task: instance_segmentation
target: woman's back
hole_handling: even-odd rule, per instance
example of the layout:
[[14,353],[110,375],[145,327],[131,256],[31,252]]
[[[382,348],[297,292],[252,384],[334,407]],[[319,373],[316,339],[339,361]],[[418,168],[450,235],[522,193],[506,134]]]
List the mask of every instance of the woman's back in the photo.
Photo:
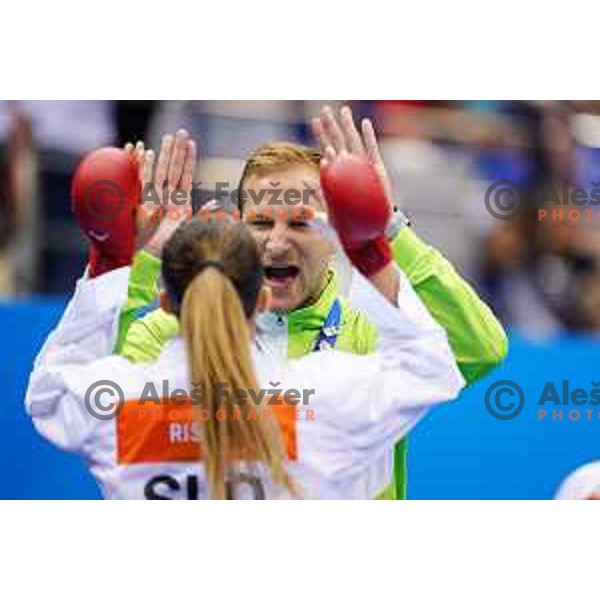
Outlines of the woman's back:
[[362,356],[327,350],[285,364],[255,350],[251,339],[257,312],[268,297],[263,282],[260,260],[253,238],[242,225],[191,223],[180,227],[163,250],[163,272],[169,309],[180,318],[182,337],[172,342],[155,364],[135,365],[111,354],[120,311],[127,296],[129,268],[120,268],[98,277],[82,279],[62,319],[37,358],[25,402],[39,432],[59,446],[84,454],[107,498],[370,498],[380,492],[390,479],[391,449],[423,416],[430,406],[454,398],[464,384],[443,331],[422,308],[406,311],[392,306],[367,282],[355,301],[371,315],[379,330],[378,353]]
[[[279,428],[295,495],[300,498],[369,499],[388,483],[390,464],[365,480],[364,473],[382,454],[420,420],[430,406],[453,397],[461,387],[460,376],[431,367],[431,387],[410,380],[416,377],[399,366],[412,351],[407,347],[394,351],[395,365],[383,353],[364,357],[331,351],[285,363],[254,350],[253,355],[260,386],[258,390],[233,390],[228,381],[218,382],[217,397],[233,399],[240,408],[246,404],[246,412],[207,411],[203,389],[190,383],[186,349],[181,339],[173,340],[155,364],[135,364],[113,355],[74,369],[66,368],[54,374],[63,390],[62,411],[51,420],[35,420],[39,429],[56,444],[84,454],[107,499],[208,499],[210,492],[203,457],[202,423],[212,418],[224,425],[228,419],[273,419]],[[267,469],[246,457],[241,461],[231,458],[237,467],[235,476],[226,481],[227,498],[268,499],[289,498],[294,494],[273,482]],[[440,352],[432,338],[430,359]],[[100,391],[104,396],[90,393],[90,389]]]

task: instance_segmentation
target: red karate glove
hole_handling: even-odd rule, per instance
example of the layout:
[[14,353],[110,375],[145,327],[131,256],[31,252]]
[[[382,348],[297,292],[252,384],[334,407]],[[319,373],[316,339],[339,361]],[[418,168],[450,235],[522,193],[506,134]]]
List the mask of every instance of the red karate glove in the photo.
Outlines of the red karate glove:
[[367,277],[374,275],[386,266],[392,259],[392,250],[384,232],[391,216],[391,208],[380,179],[374,167],[368,159],[348,154],[340,154],[326,163],[321,169],[321,184],[328,207],[329,216],[347,255],[355,267]]
[[76,169],[73,177],[71,191],[73,211],[82,230],[91,243],[89,270],[90,276],[94,277],[114,269],[130,264],[135,250],[136,218],[137,209],[142,192],[138,166],[135,158],[124,150],[113,147],[106,147],[92,152],[85,156]]

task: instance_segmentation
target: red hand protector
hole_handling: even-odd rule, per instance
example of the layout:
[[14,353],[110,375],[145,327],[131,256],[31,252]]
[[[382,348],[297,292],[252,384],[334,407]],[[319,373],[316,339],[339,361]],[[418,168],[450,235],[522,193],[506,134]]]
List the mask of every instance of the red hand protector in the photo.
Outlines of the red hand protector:
[[392,259],[391,248],[384,233],[391,216],[391,209],[382,184],[374,167],[368,159],[343,153],[327,163],[321,170],[321,184],[328,207],[329,217],[339,236],[346,253],[356,268],[367,276],[375,274],[387,265]]
[[71,191],[73,211],[82,230],[91,243],[90,262],[90,276],[96,276],[113,269],[130,264],[135,250],[136,214],[139,201],[142,192],[137,163],[133,157],[122,149],[111,147],[105,147],[90,153],[78,164],[73,177]]

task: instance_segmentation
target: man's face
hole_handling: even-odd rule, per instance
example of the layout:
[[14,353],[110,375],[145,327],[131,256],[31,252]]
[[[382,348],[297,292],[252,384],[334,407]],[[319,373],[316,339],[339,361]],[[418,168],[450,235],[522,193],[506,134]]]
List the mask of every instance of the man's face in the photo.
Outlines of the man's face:
[[[251,177],[245,183],[246,200],[244,207],[244,217],[258,243],[267,283],[272,289],[271,311],[288,311],[296,309],[317,298],[323,287],[330,260],[334,252],[333,243],[318,229],[312,224],[311,211],[321,212],[325,209],[315,194],[308,194],[304,191],[314,187],[311,182],[319,182],[319,172],[317,168],[298,166],[282,172],[270,174],[264,177]],[[281,190],[277,198],[273,190]],[[303,203],[305,197],[308,203]]]

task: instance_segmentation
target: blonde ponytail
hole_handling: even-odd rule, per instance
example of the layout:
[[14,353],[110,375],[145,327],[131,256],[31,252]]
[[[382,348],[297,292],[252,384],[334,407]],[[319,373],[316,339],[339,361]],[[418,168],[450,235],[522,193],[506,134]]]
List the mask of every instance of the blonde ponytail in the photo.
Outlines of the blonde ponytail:
[[[203,402],[201,408],[208,410],[209,418],[200,420],[202,447],[202,458],[206,471],[211,497],[215,499],[229,498],[228,481],[237,481],[240,463],[255,461],[265,466],[274,482],[285,487],[293,494],[292,485],[285,466],[285,457],[279,429],[274,419],[261,417],[262,406],[246,403],[239,405],[233,403],[230,393],[217,394],[217,385],[226,383],[228,391],[239,389],[258,391],[258,383],[252,361],[250,328],[239,296],[231,280],[214,265],[203,268],[191,281],[183,296],[180,312],[181,331],[186,345],[191,379],[194,387],[201,385]],[[256,411],[258,419],[247,419],[248,411]],[[225,418],[214,418],[218,409]],[[233,418],[234,410],[238,412],[239,419]]]

